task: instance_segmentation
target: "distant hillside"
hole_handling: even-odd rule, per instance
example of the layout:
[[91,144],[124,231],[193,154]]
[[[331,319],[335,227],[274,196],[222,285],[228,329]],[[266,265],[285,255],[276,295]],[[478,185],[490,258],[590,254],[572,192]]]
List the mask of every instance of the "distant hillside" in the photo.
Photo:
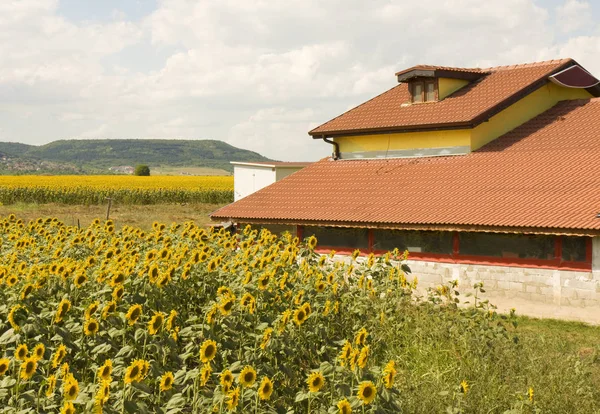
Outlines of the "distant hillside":
[[221,141],[213,140],[158,140],[136,139],[110,140],[62,140],[39,146],[7,142],[0,142],[0,171],[7,173],[13,172],[28,173],[32,172],[71,173],[90,173],[107,172],[109,167],[126,166],[134,166],[138,164],[147,164],[151,167],[205,167],[233,171],[229,161],[271,161],[258,153],[237,148]]

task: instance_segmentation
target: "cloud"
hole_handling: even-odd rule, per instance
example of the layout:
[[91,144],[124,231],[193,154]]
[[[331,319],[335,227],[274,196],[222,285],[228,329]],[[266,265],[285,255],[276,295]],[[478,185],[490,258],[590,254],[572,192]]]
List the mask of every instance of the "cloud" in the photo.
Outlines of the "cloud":
[[567,0],[564,4],[556,8],[556,19],[562,32],[567,33],[579,30],[588,26],[592,23],[593,19],[592,18],[590,5],[587,1],[573,0]]
[[[420,63],[462,66],[491,66],[571,56],[596,74],[600,74],[600,38],[590,24],[575,26],[566,16],[592,15],[595,11],[586,2],[569,0],[555,10],[542,7],[536,0],[510,0],[483,3],[479,0],[439,0],[434,8],[423,2],[379,0],[280,0],[158,0],[156,9],[141,19],[131,20],[119,10],[106,10],[114,18],[101,22],[73,22],[58,14],[58,0],[0,1],[0,120],[4,135],[29,144],[71,137],[219,139],[282,160],[315,160],[332,152],[330,147],[307,136],[307,131],[395,85],[394,71]],[[567,38],[560,33],[573,33],[577,33]]]

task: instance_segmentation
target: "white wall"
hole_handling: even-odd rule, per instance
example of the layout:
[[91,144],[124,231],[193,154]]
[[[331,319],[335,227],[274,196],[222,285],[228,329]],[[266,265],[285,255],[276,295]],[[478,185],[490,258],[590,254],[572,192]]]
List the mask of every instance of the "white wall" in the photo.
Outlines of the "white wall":
[[276,180],[276,174],[275,169],[271,167],[249,166],[234,165],[234,201],[237,201],[275,182]]

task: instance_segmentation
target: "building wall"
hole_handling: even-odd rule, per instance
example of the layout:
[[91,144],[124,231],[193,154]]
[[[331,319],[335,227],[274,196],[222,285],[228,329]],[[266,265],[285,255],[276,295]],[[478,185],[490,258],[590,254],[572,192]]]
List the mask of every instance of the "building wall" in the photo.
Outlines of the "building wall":
[[458,280],[461,301],[474,299],[464,295],[468,292],[474,292],[473,285],[480,282],[484,284],[485,293],[480,295],[480,299],[487,299],[502,312],[507,312],[514,307],[518,313],[534,317],[554,318],[576,320],[600,325],[600,272],[588,272],[482,265],[438,263],[422,261],[409,260],[408,264],[419,282],[419,288],[423,290],[429,287],[434,287],[453,280]]
[[463,87],[469,84],[469,82],[465,80],[458,79],[444,78],[438,78],[438,99],[441,100]]
[[288,167],[284,168],[276,168],[276,181],[278,181],[298,171],[304,167],[286,168]]
[[237,201],[275,182],[276,180],[276,173],[274,168],[270,167],[248,166],[234,165],[234,201]]

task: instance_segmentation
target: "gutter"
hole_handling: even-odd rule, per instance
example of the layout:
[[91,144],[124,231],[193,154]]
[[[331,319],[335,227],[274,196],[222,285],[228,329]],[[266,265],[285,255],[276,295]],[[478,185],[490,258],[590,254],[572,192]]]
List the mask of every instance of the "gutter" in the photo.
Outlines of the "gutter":
[[333,160],[337,160],[341,158],[340,157],[339,144],[332,140],[328,140],[326,136],[324,134],[322,137],[323,141],[334,146],[334,150],[332,154],[332,156]]

